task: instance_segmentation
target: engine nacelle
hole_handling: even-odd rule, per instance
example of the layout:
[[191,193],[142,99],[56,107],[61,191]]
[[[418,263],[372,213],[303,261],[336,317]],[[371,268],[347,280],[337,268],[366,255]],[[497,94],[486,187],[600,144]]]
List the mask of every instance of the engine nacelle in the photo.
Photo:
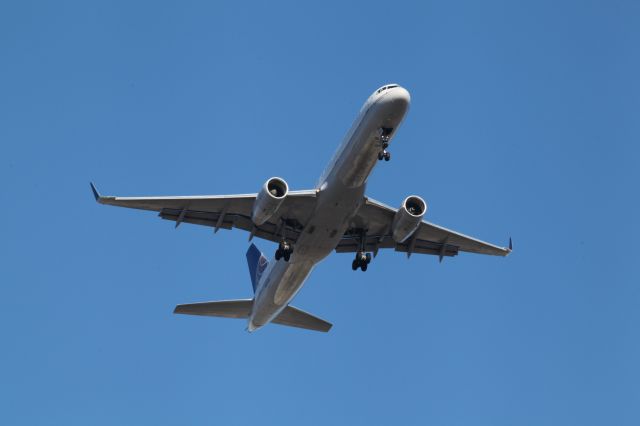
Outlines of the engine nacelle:
[[265,182],[257,196],[252,209],[252,220],[255,225],[260,226],[266,222],[275,214],[287,195],[289,189],[287,183],[282,179],[274,176]]
[[427,209],[427,205],[423,199],[417,196],[409,196],[404,201],[394,217],[392,224],[392,235],[395,242],[401,243],[407,240],[417,229]]

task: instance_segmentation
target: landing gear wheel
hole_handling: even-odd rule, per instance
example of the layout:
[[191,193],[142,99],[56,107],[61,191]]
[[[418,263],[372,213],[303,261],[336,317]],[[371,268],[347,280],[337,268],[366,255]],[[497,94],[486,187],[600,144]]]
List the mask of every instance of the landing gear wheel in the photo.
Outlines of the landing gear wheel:
[[282,257],[287,263],[290,259],[290,257],[293,252],[293,246],[286,242],[281,242],[280,244],[279,242],[279,247],[276,252],[275,259],[279,261]]
[[371,261],[372,257],[370,253],[357,252],[355,259],[352,262],[352,270],[356,271],[359,267],[363,272],[367,270],[368,265]]
[[389,161],[391,157],[391,154],[385,148],[384,150],[378,153],[378,160],[382,160]]

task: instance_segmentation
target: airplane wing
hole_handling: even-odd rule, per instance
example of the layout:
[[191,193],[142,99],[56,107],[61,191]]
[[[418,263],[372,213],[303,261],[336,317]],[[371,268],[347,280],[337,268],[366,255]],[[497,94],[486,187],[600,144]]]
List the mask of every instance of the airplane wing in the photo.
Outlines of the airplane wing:
[[414,253],[437,255],[441,260],[445,256],[456,256],[459,251],[500,256],[507,256],[511,251],[511,247],[507,248],[500,247],[465,235],[425,221],[421,222],[414,234],[406,241],[402,243],[396,243],[391,236],[391,225],[397,210],[368,197],[354,219],[350,228],[343,237],[336,248],[336,252],[358,252],[360,241],[360,233],[356,230],[367,229],[365,251],[371,251],[375,253],[381,248],[392,248],[400,252],[406,252],[409,256]]
[[157,211],[162,219],[175,221],[177,226],[184,222],[194,224],[213,227],[214,230],[235,228],[247,231],[257,237],[276,242],[280,242],[280,235],[284,235],[288,241],[295,243],[304,226],[313,212],[316,202],[316,190],[290,191],[278,211],[273,221],[269,221],[258,227],[254,225],[251,219],[251,212],[257,194],[182,196],[144,197],[126,197],[104,196],[100,195],[94,185],[90,184],[97,203],[143,210]]

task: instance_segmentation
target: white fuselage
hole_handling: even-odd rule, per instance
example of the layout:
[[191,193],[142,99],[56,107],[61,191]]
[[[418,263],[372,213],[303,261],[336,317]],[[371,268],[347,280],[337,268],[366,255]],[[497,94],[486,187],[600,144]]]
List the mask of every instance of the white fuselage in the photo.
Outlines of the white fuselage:
[[331,253],[335,248],[349,226],[351,221],[364,201],[364,193],[367,179],[378,160],[378,154],[382,150],[381,129],[393,129],[389,135],[390,139],[394,136],[408,109],[410,101],[409,93],[402,86],[390,85],[379,89],[369,97],[319,181],[317,188],[317,202],[315,210],[299,237],[289,261],[272,259],[267,269],[262,275],[257,286],[253,307],[248,324],[248,330],[252,331],[267,324],[279,314],[290,302],[301,288],[315,265]]

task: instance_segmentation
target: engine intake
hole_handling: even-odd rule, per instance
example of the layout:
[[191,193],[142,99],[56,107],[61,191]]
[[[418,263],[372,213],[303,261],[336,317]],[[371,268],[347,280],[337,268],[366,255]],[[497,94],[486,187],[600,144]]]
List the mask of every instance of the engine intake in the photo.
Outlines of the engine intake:
[[417,229],[427,209],[427,205],[423,199],[417,196],[409,196],[404,201],[394,217],[392,224],[392,235],[395,242],[401,243],[407,240]]
[[257,196],[252,209],[252,220],[255,225],[260,226],[266,222],[276,213],[289,191],[287,183],[282,179],[277,177],[273,177],[265,182]]

